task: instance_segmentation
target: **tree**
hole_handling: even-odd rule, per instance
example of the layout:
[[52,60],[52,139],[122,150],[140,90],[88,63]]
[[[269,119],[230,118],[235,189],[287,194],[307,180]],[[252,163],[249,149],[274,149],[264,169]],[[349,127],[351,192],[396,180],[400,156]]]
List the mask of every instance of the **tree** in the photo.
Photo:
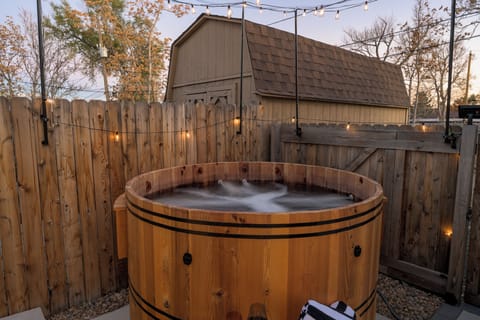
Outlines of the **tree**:
[[19,94],[22,90],[21,81],[21,60],[25,55],[25,51],[21,45],[24,39],[20,31],[20,27],[14,23],[12,17],[7,17],[5,23],[0,25],[0,95],[12,97]]
[[[161,78],[165,70],[165,60],[168,55],[168,39],[161,39],[156,27],[161,12],[165,9],[163,0],[157,1],[133,0],[126,3],[122,0],[84,0],[85,10],[81,11],[71,7],[66,0],[57,5],[53,4],[54,19],[48,22],[48,26],[55,36],[65,41],[74,53],[80,55],[86,67],[82,71],[93,80],[98,70],[102,74],[106,99],[111,100],[110,86],[114,88],[115,97],[121,99],[153,101],[159,99],[158,90],[152,89],[162,84]],[[178,15],[183,14],[182,6],[174,6],[173,12]]]
[[394,33],[395,26],[394,17],[379,17],[374,23],[372,27],[368,27],[361,31],[352,28],[345,30],[344,46],[353,51],[368,56],[377,58],[383,61],[389,59],[392,53],[394,45],[395,31]]
[[[45,68],[46,92],[47,97],[52,98],[57,98],[64,97],[85,87],[78,84],[80,82],[72,80],[72,75],[74,75],[79,65],[76,57],[66,48],[65,44],[54,38],[49,32],[44,33]],[[39,54],[37,25],[33,18],[31,13],[24,10],[20,11],[21,32],[23,37],[22,46],[25,54],[21,56],[20,60],[22,67],[22,73],[31,85],[30,96],[32,99],[38,96],[40,91],[40,77]]]

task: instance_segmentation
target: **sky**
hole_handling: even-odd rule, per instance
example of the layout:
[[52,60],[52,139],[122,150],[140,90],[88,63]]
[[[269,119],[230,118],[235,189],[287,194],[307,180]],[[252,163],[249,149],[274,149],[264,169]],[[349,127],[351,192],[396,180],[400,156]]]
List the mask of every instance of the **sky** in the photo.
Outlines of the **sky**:
[[[317,17],[312,14],[298,17],[298,34],[333,45],[340,45],[344,37],[344,30],[352,28],[361,30],[372,25],[378,17],[393,17],[398,24],[409,20],[412,15],[415,0],[371,0],[366,11],[359,7],[340,12],[340,18],[336,21],[334,12],[326,12],[323,17]],[[189,13],[179,18],[168,12],[164,12],[158,24],[158,30],[166,37],[176,39],[205,9],[197,6],[196,14]],[[6,16],[16,17],[22,8],[31,11],[36,18],[36,0],[0,0],[0,23],[4,21]],[[473,54],[471,73],[472,73],[470,93],[480,93],[480,38],[467,41],[466,46]],[[245,19],[268,25],[284,18],[284,13],[278,12],[264,11],[260,14],[258,9],[248,7],[245,12]],[[262,2],[275,5],[302,8],[319,6],[323,1],[302,0],[298,1],[274,0],[262,0]],[[294,28],[293,18],[283,22],[272,24],[273,27],[293,32]],[[50,14],[50,1],[59,2],[59,0],[41,0],[44,14]],[[450,7],[450,0],[430,0],[431,5],[436,7],[442,5]],[[233,0],[216,1],[212,0],[190,0],[191,3],[229,3]],[[226,15],[226,8],[211,8],[212,14]],[[83,0],[66,0],[74,7],[81,7]],[[233,7],[233,17],[239,18],[241,14],[241,7]],[[352,3],[362,3],[364,0],[348,0]],[[324,4],[335,2],[334,0],[323,0]]]

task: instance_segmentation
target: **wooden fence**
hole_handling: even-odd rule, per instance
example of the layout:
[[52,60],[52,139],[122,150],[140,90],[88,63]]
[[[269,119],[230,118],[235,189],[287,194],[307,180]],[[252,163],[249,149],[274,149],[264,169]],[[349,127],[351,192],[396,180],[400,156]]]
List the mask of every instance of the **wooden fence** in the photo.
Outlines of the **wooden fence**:
[[[156,105],[75,101],[57,101],[48,104],[49,145],[42,145],[43,136],[42,123],[39,117],[39,100],[32,109],[29,99],[15,98],[11,101],[0,97],[0,317],[41,305],[46,314],[93,299],[117,288],[112,203],[123,191],[124,183],[133,176],[153,169],[190,163],[232,160],[264,160],[269,158],[269,130],[266,123],[254,121],[243,121],[243,135],[236,135],[235,108],[231,106],[199,105]],[[257,118],[257,109],[246,107],[244,115],[249,119]]]
[[[381,256],[385,271],[437,291],[458,294],[465,252],[462,247],[467,241],[461,237],[469,229],[462,222],[466,215],[467,199],[459,198],[457,182],[468,190],[468,168],[463,174],[459,168],[469,167],[469,155],[443,144],[440,132],[426,132],[405,127],[351,127],[348,132],[344,126],[303,127],[302,138],[295,137],[292,125],[281,127],[266,119],[261,106],[244,107],[242,135],[237,134],[238,126],[234,120],[238,113],[234,106],[109,103],[59,100],[48,104],[48,145],[42,145],[43,133],[38,101],[32,106],[29,100],[21,98],[9,100],[0,97],[0,317],[41,305],[46,314],[93,299],[117,288],[118,284],[115,256],[112,203],[122,193],[125,182],[133,176],[153,169],[200,162],[257,160],[275,160],[326,165],[359,172],[382,182],[389,199],[385,213],[385,230]],[[470,248],[467,284],[467,295],[472,302],[480,296],[479,248],[480,228],[478,213],[480,209],[480,192],[475,189]],[[450,227],[453,231],[453,237],[445,235]]]
[[[272,135],[273,152],[272,160],[328,166],[356,172],[370,177],[380,182],[388,199],[385,209],[381,256],[381,262],[383,271],[397,278],[403,279],[429,290],[445,295],[451,302],[458,302],[461,297],[465,265],[469,207],[473,180],[477,129],[474,125],[456,129],[460,136],[456,148],[444,143],[443,128],[419,126],[415,128],[408,126],[327,126],[303,127],[301,139],[296,136],[291,126],[277,126]],[[479,233],[478,208],[474,212],[473,218],[467,281],[467,300],[472,302],[479,301]]]

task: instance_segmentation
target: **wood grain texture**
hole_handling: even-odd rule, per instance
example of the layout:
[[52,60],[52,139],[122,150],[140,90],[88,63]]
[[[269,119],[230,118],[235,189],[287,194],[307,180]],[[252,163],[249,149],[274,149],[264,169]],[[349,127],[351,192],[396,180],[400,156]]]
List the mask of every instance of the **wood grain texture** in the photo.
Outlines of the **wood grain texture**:
[[[56,153],[56,137],[54,134],[55,124],[53,111],[55,107],[55,102],[50,102],[48,106],[50,113],[48,125],[48,145],[39,145],[38,152],[38,159],[39,191],[43,221],[43,235],[46,254],[48,286],[49,296],[49,310],[44,310],[48,313],[54,313],[63,309],[68,302],[66,270],[64,265],[65,257],[63,218],[61,207],[59,189],[59,180]],[[36,128],[36,135],[38,138],[43,137],[43,122],[38,120]],[[38,98],[33,105],[35,112],[40,113],[41,102]]]
[[83,259],[85,291],[87,301],[91,301],[101,295],[101,283],[99,253],[98,232],[97,226],[98,220],[98,215],[96,209],[96,201],[94,189],[94,175],[92,159],[92,143],[89,126],[90,126],[88,106],[85,101],[76,100],[72,102],[72,114],[74,137],[76,141],[74,145],[75,157],[75,165],[77,169],[76,180],[77,186],[78,206],[80,218],[81,230],[81,240],[83,252]]
[[[257,301],[265,305],[271,319],[291,319],[296,317],[302,305],[310,298],[326,303],[340,299],[357,308],[358,319],[375,319],[375,290],[379,261],[383,198],[381,187],[368,178],[328,168],[279,163],[223,162],[163,169],[131,180],[126,187],[128,214],[128,253],[132,302],[131,318],[146,319],[149,312],[156,316],[166,313],[171,317],[186,318],[218,319],[239,314],[246,317],[252,304]],[[215,179],[242,179],[272,181],[279,179],[292,184],[303,183],[307,180],[315,185],[353,194],[365,200],[353,206],[315,212],[282,214],[227,212],[214,212],[165,206],[138,196],[153,190],[168,190],[180,184],[189,184],[202,179],[204,172]],[[356,246],[362,247],[362,253],[357,257],[353,253]]]
[[2,253],[1,258],[1,262],[3,274],[2,278],[5,291],[0,296],[0,311],[2,315],[6,315],[26,310],[29,306],[29,297],[25,294],[27,291],[27,281],[23,251],[23,242],[21,234],[21,226],[20,209],[18,201],[18,193],[15,172],[14,144],[12,133],[13,125],[10,110],[10,101],[0,96],[0,182],[0,223],[0,236]]
[[21,98],[14,98],[12,112],[15,152],[17,158],[16,169],[18,188],[19,205],[21,210],[21,220],[23,231],[26,281],[28,286],[25,294],[28,296],[30,308],[48,305],[47,267],[45,247],[43,245],[43,219],[40,200],[40,188],[38,178],[38,155],[37,148],[42,138],[36,136],[35,132],[36,122],[40,121],[39,116],[33,114],[32,106],[29,100]]

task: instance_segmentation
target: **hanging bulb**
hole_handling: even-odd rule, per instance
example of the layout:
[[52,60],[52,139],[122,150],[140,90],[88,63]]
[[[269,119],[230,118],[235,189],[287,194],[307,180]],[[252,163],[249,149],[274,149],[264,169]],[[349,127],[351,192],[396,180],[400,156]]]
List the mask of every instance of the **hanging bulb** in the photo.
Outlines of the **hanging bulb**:
[[227,14],[227,18],[228,18],[230,19],[232,15],[232,10],[230,5],[228,5]]
[[304,18],[306,15],[306,9],[304,9],[302,15]]
[[116,131],[114,136],[114,140],[115,142],[119,142],[120,140],[120,136],[118,131]]
[[346,129],[347,130],[351,129],[350,128],[350,122],[347,122]]
[[368,11],[368,1],[365,1],[364,6],[364,11]]
[[209,15],[211,14],[209,13],[211,13],[208,5],[207,4],[205,11],[206,14]]
[[256,5],[259,6],[260,6],[260,0],[256,0]]
[[340,12],[338,9],[336,12],[335,18],[337,21],[340,17]]
[[320,6],[319,15],[322,16],[323,16],[325,12],[324,6],[322,5]]
[[191,13],[193,14],[197,13],[196,12],[195,8],[193,4],[191,4]]
[[286,11],[283,11],[283,16],[286,17],[287,15]]
[[315,7],[314,12],[314,16],[317,16],[318,14],[318,9],[319,8]]
[[243,8],[247,8],[247,2],[245,2],[247,1],[243,2]]
[[172,8],[171,0],[168,0],[168,9],[171,10]]
[[263,9],[260,5],[259,9],[259,13],[262,14],[263,13]]

